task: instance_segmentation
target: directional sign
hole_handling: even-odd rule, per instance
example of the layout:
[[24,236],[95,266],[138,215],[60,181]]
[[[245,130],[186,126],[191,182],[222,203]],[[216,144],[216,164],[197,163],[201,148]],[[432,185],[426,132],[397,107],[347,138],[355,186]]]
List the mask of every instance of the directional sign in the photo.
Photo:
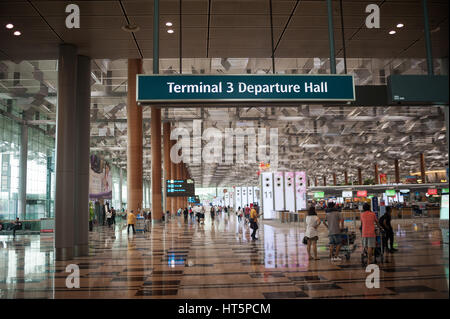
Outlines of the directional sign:
[[353,75],[137,75],[137,102],[160,103],[206,102],[237,101],[245,102],[270,101],[286,102],[301,101],[355,101],[355,89]]

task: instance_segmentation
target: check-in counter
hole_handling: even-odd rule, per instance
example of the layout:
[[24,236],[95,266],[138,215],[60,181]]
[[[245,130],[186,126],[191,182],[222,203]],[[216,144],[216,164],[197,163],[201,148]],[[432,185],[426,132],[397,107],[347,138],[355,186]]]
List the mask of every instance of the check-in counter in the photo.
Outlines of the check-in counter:
[[[277,211],[278,220],[282,223],[304,223],[308,214],[308,211],[287,212],[289,211]],[[392,218],[395,219],[413,218],[415,217],[414,213],[411,208],[405,208],[401,209],[393,208],[392,211]],[[356,221],[360,221],[360,212],[357,210],[344,210],[340,212],[345,220]],[[440,214],[440,210],[435,208],[431,209],[428,209],[423,216],[428,217],[439,218]],[[318,217],[323,221],[326,217],[326,212],[323,210],[317,210],[316,212]]]

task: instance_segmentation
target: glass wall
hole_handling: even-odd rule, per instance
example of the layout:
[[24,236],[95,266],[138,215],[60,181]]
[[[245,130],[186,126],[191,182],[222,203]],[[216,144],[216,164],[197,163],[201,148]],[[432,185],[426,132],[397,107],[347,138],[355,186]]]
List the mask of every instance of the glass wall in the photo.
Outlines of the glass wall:
[[27,192],[26,219],[36,219],[54,217],[55,175],[55,142],[53,138],[45,134],[45,131],[38,127],[28,127],[28,149],[27,172]]
[[[1,174],[0,197],[0,220],[16,218],[18,211],[19,172],[20,144],[20,135],[21,133],[20,124],[1,113],[0,114],[0,160]],[[9,110],[13,114],[18,115],[17,109],[10,106],[0,103],[0,110],[5,111]]]
[[[117,166],[113,165],[112,166],[112,181],[113,185],[112,190],[112,206],[117,210],[121,209],[120,208],[120,189],[119,191],[120,183],[120,170]],[[124,204],[126,201],[126,192],[125,193],[125,197],[123,193],[125,188],[126,191],[126,171],[126,170],[122,170],[122,203]],[[121,207],[125,207],[124,205]]]
[[[54,138],[48,135],[42,128],[36,127],[28,127],[27,179],[26,192],[26,219],[36,219],[54,216],[54,197],[55,193],[54,152],[55,145]],[[18,215],[19,203],[19,187],[21,124],[14,117],[20,118],[18,108],[0,104],[0,109],[6,112],[0,115],[0,150],[1,154],[0,159],[1,167],[0,208],[0,219],[5,220],[11,220],[17,217],[23,217]]]

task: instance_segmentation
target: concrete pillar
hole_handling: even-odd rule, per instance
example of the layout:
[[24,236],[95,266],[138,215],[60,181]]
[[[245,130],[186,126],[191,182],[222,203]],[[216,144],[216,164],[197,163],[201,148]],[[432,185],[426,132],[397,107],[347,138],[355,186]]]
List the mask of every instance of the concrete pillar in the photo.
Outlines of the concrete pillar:
[[[449,151],[449,106],[443,106],[444,110],[445,123],[446,129],[446,138],[447,154]],[[447,66],[445,69],[445,74],[448,74],[448,59],[445,59]],[[447,168],[449,167],[448,164],[448,160],[447,163]]]
[[333,173],[333,182],[335,187],[337,184],[337,180],[336,175],[337,174]]
[[[171,214],[174,214],[178,208],[177,207],[177,198],[175,197],[171,197],[171,211],[170,209]],[[171,161],[170,162],[171,169],[170,170],[171,174],[170,179],[176,179],[176,163],[175,163]],[[170,140],[171,147],[177,143],[173,140]]]
[[166,121],[163,125],[163,139],[164,161],[164,172],[163,187],[164,207],[163,212],[170,211],[171,209],[171,202],[172,198],[167,196],[166,189],[167,189],[166,185],[166,181],[171,179],[171,171],[170,150],[171,146],[170,135],[170,123]]
[[379,179],[378,164],[374,164],[374,184],[379,184]]
[[323,182],[324,186],[327,186],[326,180],[326,176],[324,174],[323,178]]
[[[177,179],[182,179],[182,168],[183,162],[181,162],[177,164]],[[176,196],[177,202],[177,210],[182,207],[182,197],[178,196],[177,198]]]
[[358,183],[359,185],[363,185],[362,175],[362,171],[361,168],[358,168]]
[[151,181],[148,181],[147,194],[148,194],[149,202],[149,208],[153,207],[152,206],[151,195]]
[[[19,165],[19,190],[18,194],[19,198],[18,203],[18,216],[22,220],[26,219],[26,204],[27,182],[27,170],[28,148],[28,126],[22,123],[21,128],[20,156]],[[26,121],[26,116],[24,111],[23,118]]]
[[142,59],[128,59],[128,82],[127,115],[127,138],[128,142],[127,147],[127,209],[136,212],[138,208],[142,208],[143,186],[143,132],[142,111],[142,107],[137,105],[136,100],[136,75],[142,73]]
[[[185,179],[189,178],[187,176],[187,169],[185,164],[183,162],[183,179],[187,180]],[[188,197],[183,197],[183,203],[182,207],[185,207],[187,204]]]
[[314,177],[315,182],[314,186],[317,187],[318,185],[317,177]]
[[74,206],[75,198],[74,194],[75,190],[74,185],[75,163],[76,158],[75,149],[76,141],[75,137],[76,119],[76,92],[77,48],[69,44],[61,44],[59,48],[58,71],[58,94],[56,136],[56,168],[55,203],[55,259],[59,261],[72,259],[74,251]]
[[152,223],[161,222],[163,213],[162,208],[162,182],[161,184],[162,174],[161,143],[161,109],[160,109],[152,105],[151,112],[151,159],[152,157],[151,165],[152,195],[151,193],[152,209]]
[[89,238],[89,169],[90,147],[90,104],[91,98],[91,58],[84,56],[78,56],[77,65],[77,80],[76,103],[76,149],[75,154],[76,158],[75,167],[75,199],[74,218],[75,234],[74,243],[74,256],[85,256],[89,255],[89,248],[88,244]]
[[122,168],[119,168],[119,203],[120,203],[119,207],[120,211],[123,207],[122,193],[123,177],[123,172]]
[[350,184],[348,182],[348,173],[346,169],[344,172],[345,185],[346,185]]
[[426,170],[424,154],[422,153],[420,153],[420,168],[422,183],[426,183],[426,175],[425,170]]
[[395,172],[395,183],[399,184],[400,182],[399,164],[399,163],[398,159],[396,159],[394,160]]

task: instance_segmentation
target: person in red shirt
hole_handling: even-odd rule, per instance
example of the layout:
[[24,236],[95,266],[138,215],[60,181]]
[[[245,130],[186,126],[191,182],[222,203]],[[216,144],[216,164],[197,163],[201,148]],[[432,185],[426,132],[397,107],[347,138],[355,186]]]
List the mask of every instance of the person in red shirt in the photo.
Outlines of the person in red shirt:
[[248,205],[247,204],[244,210],[245,220],[246,218],[247,223],[249,223],[250,215],[250,209]]
[[363,206],[363,211],[360,216],[362,225],[362,240],[363,248],[367,248],[368,256],[368,264],[370,264],[373,256],[374,249],[376,246],[376,240],[375,225],[380,226],[377,219],[375,213],[370,210],[370,206],[367,202]]

